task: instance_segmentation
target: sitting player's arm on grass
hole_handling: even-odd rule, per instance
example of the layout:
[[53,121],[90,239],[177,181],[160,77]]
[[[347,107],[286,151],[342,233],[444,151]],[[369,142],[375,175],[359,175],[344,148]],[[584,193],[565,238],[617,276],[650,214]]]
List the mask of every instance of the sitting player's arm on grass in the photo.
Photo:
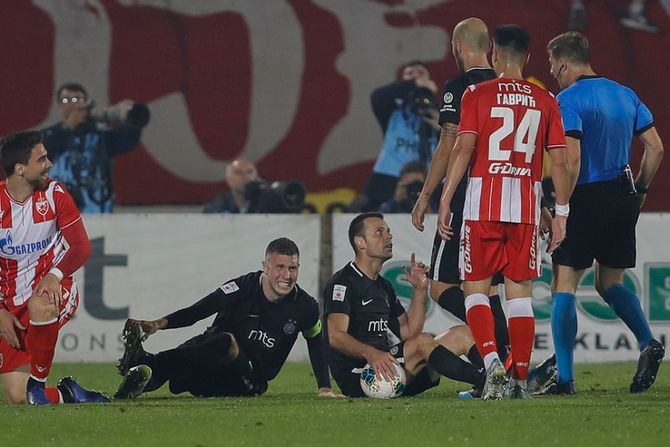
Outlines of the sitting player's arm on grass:
[[[410,259],[410,266],[404,269],[407,281],[413,286],[413,292],[410,307],[407,313],[398,314],[397,318],[400,325],[400,338],[404,340],[415,337],[421,333],[425,322],[425,309],[429,280],[427,276],[429,269],[423,262],[416,262],[415,255],[413,252]],[[395,302],[399,304],[396,297]]]
[[349,316],[345,314],[337,313],[330,313],[327,319],[329,339],[330,346],[340,352],[352,357],[364,359],[379,373],[388,380],[392,380],[396,373],[394,365],[397,361],[390,353],[379,350],[371,346],[361,342],[348,334]]
[[332,391],[328,367],[325,357],[324,346],[322,335],[322,331],[321,322],[318,318],[318,307],[317,310],[317,318],[315,324],[309,329],[301,331],[307,343],[310,361],[317,385],[319,396],[328,397],[340,397],[344,395]]

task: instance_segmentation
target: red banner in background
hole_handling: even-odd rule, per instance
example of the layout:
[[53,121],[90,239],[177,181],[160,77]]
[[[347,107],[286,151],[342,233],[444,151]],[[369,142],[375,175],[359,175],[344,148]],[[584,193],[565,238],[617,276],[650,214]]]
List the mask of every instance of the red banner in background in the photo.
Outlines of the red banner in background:
[[[457,72],[450,51],[450,33],[456,23],[466,17],[479,16],[492,28],[503,23],[519,23],[528,29],[532,37],[532,55],[526,74],[540,79],[551,91],[558,91],[555,81],[549,76],[545,45],[551,38],[565,30],[569,6],[566,0],[511,0],[503,6],[495,0],[472,2],[462,0],[366,1],[356,0],[173,2],[161,0],[36,0],[29,2],[4,2],[0,8],[0,28],[5,66],[0,75],[0,88],[4,106],[0,112],[0,132],[39,127],[58,121],[54,100],[57,85],[71,80],[85,84],[91,97],[104,106],[127,97],[150,104],[153,116],[139,149],[116,159],[114,178],[118,204],[200,204],[224,188],[223,173],[226,162],[241,155],[256,161],[263,176],[273,180],[298,179],[314,192],[343,187],[362,188],[381,144],[381,131],[370,110],[369,93],[376,87],[392,80],[403,63],[417,58],[426,61],[439,85]],[[593,67],[599,73],[634,88],[650,108],[666,145],[670,139],[670,92],[664,78],[668,68],[666,49],[670,48],[670,19],[658,2],[647,2],[648,13],[662,28],[658,35],[629,30],[618,24],[628,1],[586,1],[589,27],[586,32],[593,46]],[[651,190],[645,210],[669,210],[670,167],[664,162]],[[642,152],[639,142],[634,145],[637,162]]]

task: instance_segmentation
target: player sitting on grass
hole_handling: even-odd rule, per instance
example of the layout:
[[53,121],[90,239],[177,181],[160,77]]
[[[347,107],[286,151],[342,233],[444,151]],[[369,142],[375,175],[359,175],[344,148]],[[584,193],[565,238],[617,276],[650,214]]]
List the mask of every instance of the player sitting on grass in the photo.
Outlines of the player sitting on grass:
[[[300,332],[307,341],[310,358],[320,396],[335,397],[340,395],[332,391],[326,362],[324,358],[318,303],[297,285],[299,266],[299,251],[295,243],[287,238],[280,238],[270,242],[266,250],[262,271],[253,272],[227,282],[195,304],[156,320],[128,320],[124,329],[125,351],[118,365],[119,372],[125,376],[115,398],[134,398],[145,392],[156,390],[168,381],[171,393],[177,394],[187,391],[196,396],[250,396],[263,394],[267,390],[268,384],[280,371]],[[186,327],[217,313],[212,325],[203,333],[172,349],[154,354],[146,353],[142,346],[142,331],[147,337],[159,330]]]
[[61,379],[55,388],[45,386],[52,364],[59,331],[73,316],[78,306],[79,297],[73,275],[91,255],[90,243],[80,215],[71,197],[62,185],[47,177],[51,165],[39,131],[11,133],[0,141],[0,162],[8,177],[0,186],[0,373],[7,402],[13,404],[47,405],[53,403],[109,402],[108,398],[97,392],[85,390],[70,377]]

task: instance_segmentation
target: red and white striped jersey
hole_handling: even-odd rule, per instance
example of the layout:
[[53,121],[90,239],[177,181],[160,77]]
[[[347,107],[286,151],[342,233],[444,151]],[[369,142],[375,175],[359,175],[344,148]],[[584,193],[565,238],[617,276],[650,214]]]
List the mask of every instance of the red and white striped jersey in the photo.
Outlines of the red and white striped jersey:
[[0,293],[7,307],[20,306],[28,300],[43,277],[63,258],[69,247],[62,234],[61,230],[77,222],[81,217],[79,212],[71,197],[62,185],[55,181],[49,180],[46,188],[35,191],[32,196],[20,203],[13,199],[8,192],[6,182],[0,183]]
[[470,164],[469,178],[463,215],[464,220],[539,224],[542,190],[541,186],[544,150],[565,148],[566,142],[558,105],[552,94],[540,87],[527,81],[505,78],[499,78],[493,80],[469,86],[462,99],[461,118],[459,125],[459,133],[474,133],[476,137],[475,149]]

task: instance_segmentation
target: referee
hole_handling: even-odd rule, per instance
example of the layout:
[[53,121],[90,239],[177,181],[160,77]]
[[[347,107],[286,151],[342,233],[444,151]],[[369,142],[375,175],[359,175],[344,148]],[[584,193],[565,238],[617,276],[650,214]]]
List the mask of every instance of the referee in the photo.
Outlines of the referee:
[[[557,96],[567,138],[568,162],[574,191],[570,200],[566,239],[553,255],[554,271],[552,319],[552,330],[558,365],[557,383],[547,391],[551,394],[575,394],[573,370],[573,350],[577,327],[575,292],[584,271],[596,261],[596,290],[634,334],[641,352],[636,372],[630,387],[632,393],[644,392],[653,384],[664,353],[664,346],[654,338],[637,296],[623,285],[624,270],[636,266],[636,243],[635,228],[646,194],[663,156],[663,147],[650,111],[633,90],[596,74],[590,65],[591,51],[587,37],[577,32],[567,32],[552,39],[547,46],[552,73],[563,91]],[[640,171],[634,178],[629,166],[633,134],[643,142],[644,150]]]

